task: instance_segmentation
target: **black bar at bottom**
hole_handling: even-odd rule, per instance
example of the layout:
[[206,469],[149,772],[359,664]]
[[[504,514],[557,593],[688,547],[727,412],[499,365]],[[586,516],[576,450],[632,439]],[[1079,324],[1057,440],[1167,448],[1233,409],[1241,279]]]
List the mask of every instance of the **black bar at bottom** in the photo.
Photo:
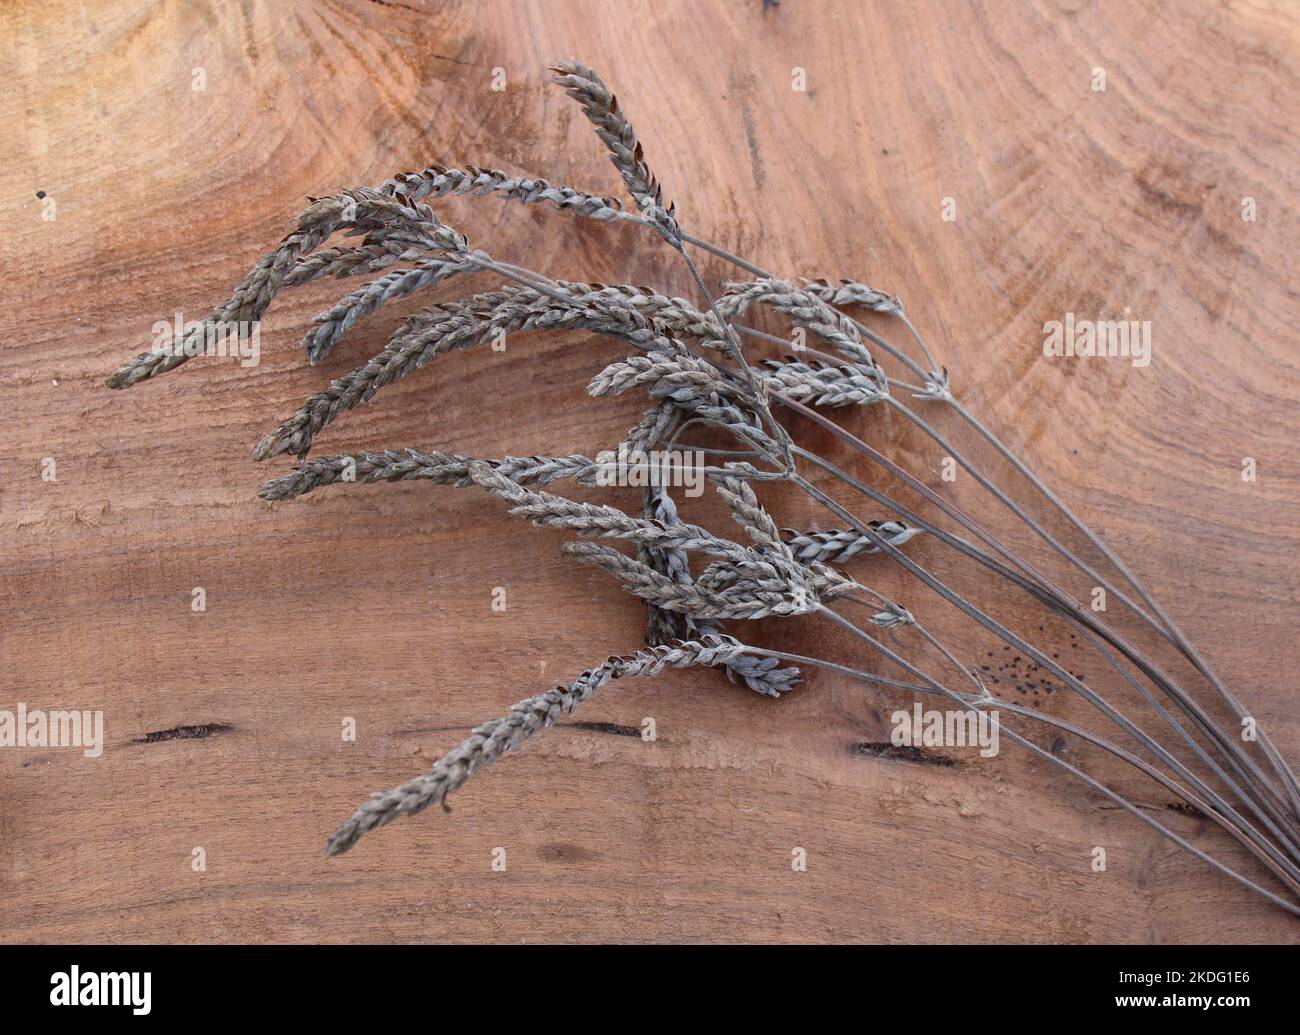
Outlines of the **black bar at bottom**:
[[528,1025],[541,1018],[620,1024],[629,1013],[663,1022],[775,1020],[775,1009],[795,1010],[811,1019],[827,1010],[846,1009],[867,1023],[1023,1014],[1070,1019],[1126,1014],[1201,1015],[1220,1021],[1260,1008],[1290,1016],[1295,997],[1296,947],[862,946],[855,947],[573,946],[117,946],[0,946],[0,983],[7,1017],[70,1018],[92,1022],[111,1015],[134,1024],[192,1018],[207,1021],[279,1018],[337,1024],[353,1019],[401,1018],[416,1010],[436,1025],[471,1011],[485,1024]]

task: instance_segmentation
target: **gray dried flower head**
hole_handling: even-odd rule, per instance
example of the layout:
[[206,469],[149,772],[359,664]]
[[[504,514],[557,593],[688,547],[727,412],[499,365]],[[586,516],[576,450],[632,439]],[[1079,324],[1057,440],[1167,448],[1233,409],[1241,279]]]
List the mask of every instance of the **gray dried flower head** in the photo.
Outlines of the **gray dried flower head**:
[[326,855],[337,855],[347,851],[366,833],[404,815],[415,815],[433,803],[444,803],[447,795],[459,789],[475,773],[515,749],[540,730],[552,726],[563,714],[570,713],[607,683],[618,678],[657,675],[665,669],[721,664],[740,655],[745,648],[730,637],[705,637],[699,640],[661,646],[624,657],[612,657],[597,667],[584,672],[574,681],[516,703],[506,717],[492,720],[474,728],[470,737],[438,759],[427,773],[388,791],[374,794],[330,837],[325,849]]
[[[644,639],[647,645],[654,646],[689,637],[686,633],[688,622],[682,615],[646,602],[647,622]],[[653,569],[682,583],[691,582],[688,553],[678,547],[662,548],[642,543],[638,550],[638,559]],[[643,490],[642,517],[666,526],[682,523],[670,494],[660,485],[650,485]]]
[[314,317],[314,326],[302,340],[310,363],[318,364],[358,319],[373,312],[389,302],[431,287],[455,275],[476,272],[482,269],[481,263],[472,256],[453,256],[448,258],[435,257],[419,259],[412,268],[392,271],[354,291],[334,306]]
[[511,176],[497,169],[481,169],[471,165],[462,170],[434,164],[420,172],[398,174],[381,185],[380,191],[392,195],[400,193],[414,200],[462,195],[481,196],[491,195],[525,204],[545,202],[565,211],[603,222],[619,219],[622,215],[622,204],[614,198],[588,194],[563,185],[553,185],[544,180]]
[[882,609],[871,616],[869,620],[874,624],[884,628],[895,628],[905,625],[916,625],[914,616],[907,609],[892,601],[885,600],[882,605]]
[[554,79],[580,106],[609,152],[611,161],[620,174],[642,214],[670,244],[680,249],[682,237],[674,215],[673,206],[663,207],[662,188],[645,163],[642,148],[631,125],[620,109],[617,100],[593,69],[576,60],[562,61],[552,68]]
[[727,346],[725,339],[726,332],[719,321],[710,313],[705,313],[686,299],[667,296],[648,287],[624,284],[616,285],[591,283],[580,286],[594,293],[618,299],[659,324],[670,334],[698,339],[704,346],[724,351]]
[[743,548],[740,556],[718,561],[708,566],[693,585],[682,585],[638,560],[609,547],[587,541],[563,544],[562,551],[569,557],[601,568],[617,578],[627,591],[658,606],[680,612],[697,621],[786,617],[813,612],[820,606],[815,578],[810,570],[779,557],[768,557]]
[[283,287],[294,287],[327,277],[341,278],[361,274],[378,272],[402,259],[416,259],[420,253],[404,241],[396,241],[390,236],[377,232],[368,236],[364,245],[324,249],[300,257],[283,281]]
[[[782,663],[778,658],[745,653],[714,667],[720,667],[729,680],[734,683],[738,680],[751,690],[767,697],[777,698],[797,687],[802,682],[802,672],[798,667]],[[698,623],[697,635],[714,635],[720,627],[705,623]]]
[[263,438],[253,452],[254,459],[263,460],[286,452],[305,455],[317,434],[343,413],[369,400],[379,389],[421,368],[435,356],[498,340],[506,334],[532,330],[583,328],[616,337],[648,350],[670,352],[681,348],[680,343],[664,336],[654,324],[631,307],[596,293],[589,294],[574,292],[558,299],[526,287],[483,293],[464,300],[431,306],[407,319],[380,353],[309,398],[294,415]]
[[303,255],[315,249],[334,233],[342,229],[362,230],[401,226],[411,243],[430,250],[464,252],[468,246],[464,236],[438,222],[430,209],[365,188],[352,188],[326,198],[312,199],[312,204],[299,217],[297,228],[274,250],[263,257],[243,279],[228,300],[210,312],[183,341],[167,351],[149,351],[141,354],[111,375],[106,382],[110,388],[126,388],[180,366],[199,351],[196,347],[212,328],[227,324],[250,324],[259,320]]
[[781,537],[780,531],[771,516],[760,504],[752,486],[747,479],[739,477],[734,473],[711,475],[716,490],[727,506],[733,518],[761,550],[793,560],[793,553]]
[[763,617],[767,614],[788,615],[808,613],[817,609],[820,602],[816,578],[811,569],[792,560],[786,551],[764,547],[750,552],[742,559],[726,558],[709,564],[696,581],[696,586],[705,593],[736,600],[753,596],[769,601],[773,594],[782,601],[763,614],[753,614],[748,617]]
[[[750,689],[765,696],[776,697],[794,688],[801,681],[801,671],[796,667],[782,664],[779,659],[747,653],[726,660],[718,666],[732,682],[740,681]],[[645,641],[651,646],[679,639],[698,639],[709,636],[724,636],[723,628],[719,624],[693,618],[646,601],[649,616]],[[638,554],[638,560],[682,585],[690,586],[693,582],[685,551],[677,548],[662,550],[643,546]],[[645,496],[646,501],[644,515],[666,526],[676,525],[681,522],[670,495],[661,488],[647,488]]]
[[[589,385],[588,393],[597,396],[614,395],[635,387],[646,387],[653,399],[668,403],[690,417],[728,430],[770,457],[784,452],[781,444],[766,432],[759,409],[760,403],[751,384],[706,360],[683,351],[674,355],[654,354],[617,361],[598,374]],[[643,432],[652,425],[644,421],[632,432]],[[647,421],[658,419],[647,413]]]
[[[882,549],[871,537],[853,530],[840,529],[802,532],[784,528],[781,533],[794,552],[797,559],[804,563],[819,561],[830,563],[843,563],[858,555],[878,553]],[[892,519],[883,521],[873,519],[866,524],[892,546],[901,546],[924,531],[920,528],[909,526],[901,520]]]
[[811,561],[806,564],[812,583],[819,598],[824,602],[847,596],[862,588],[858,583],[820,561]]
[[304,462],[301,468],[287,475],[267,481],[258,492],[260,499],[279,501],[304,495],[320,487],[336,483],[365,484],[378,482],[425,481],[432,484],[465,487],[473,484],[468,471],[472,464],[481,462],[515,483],[546,485],[566,477],[581,482],[599,469],[596,462],[580,454],[557,457],[505,457],[498,459],[484,459],[408,448],[316,459]]
[[729,400],[720,400],[712,392],[707,395],[686,394],[688,389],[682,389],[668,397],[671,405],[678,408],[683,414],[712,426],[724,429],[764,455],[775,456],[781,452],[781,445],[763,429],[760,415],[752,409],[744,409]]
[[833,285],[824,278],[802,278],[802,283],[805,290],[826,302],[837,306],[854,305],[861,305],[876,312],[888,314],[902,314],[904,310],[900,299],[856,281],[844,279]]
[[928,372],[924,379],[923,392],[913,392],[913,398],[925,400],[942,400],[953,401],[948,370],[945,366],[939,370]]
[[350,373],[332,381],[328,388],[311,396],[294,415],[263,438],[254,450],[253,459],[262,460],[287,452],[303,455],[308,451],[315,435],[339,415],[368,400],[384,385],[404,377],[440,353],[492,340],[492,329],[465,307],[453,303],[427,309],[419,321],[410,321],[396,333],[384,350]]
[[762,374],[770,390],[778,396],[818,406],[870,405],[888,398],[888,383],[881,368],[875,366],[866,371],[859,365],[832,365],[821,362],[809,362],[788,358],[784,360],[764,360]]
[[795,324],[805,328],[833,347],[852,362],[871,370],[877,365],[864,344],[858,327],[852,319],[828,305],[815,293],[791,285],[775,278],[761,278],[751,282],[731,282],[726,285],[726,292],[717,304],[725,319],[734,319],[756,304],[766,305],[790,317]]
[[626,432],[622,440],[628,447],[629,451],[636,449],[648,450],[671,434],[679,424],[681,419],[680,412],[671,402],[660,402],[646,410],[640,421]]
[[468,470],[469,477],[489,492],[511,503],[510,514],[522,517],[540,527],[563,528],[585,536],[620,539],[661,550],[697,551],[738,560],[747,553],[743,546],[715,535],[703,527],[678,521],[671,524],[633,516],[613,506],[585,503],[540,490],[528,489],[486,464],[470,464]]
[[684,353],[670,355],[660,354],[631,357],[611,363],[592,379],[587,392],[594,397],[615,396],[636,388],[645,388],[652,399],[682,401],[708,395],[735,400],[752,405],[753,394],[748,387],[705,359]]

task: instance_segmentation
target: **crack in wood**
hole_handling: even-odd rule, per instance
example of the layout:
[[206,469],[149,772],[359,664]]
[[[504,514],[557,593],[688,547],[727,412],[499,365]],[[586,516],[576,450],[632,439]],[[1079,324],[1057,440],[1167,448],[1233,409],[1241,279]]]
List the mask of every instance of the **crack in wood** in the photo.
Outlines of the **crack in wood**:
[[640,737],[642,733],[641,727],[604,722],[575,721],[564,725],[579,729],[613,735],[631,737]]
[[911,764],[932,765],[944,767],[955,767],[958,763],[950,758],[912,746],[900,746],[885,742],[856,742],[849,745],[849,754],[856,756],[906,762]]
[[170,729],[146,733],[143,737],[136,738],[131,742],[139,744],[147,744],[182,739],[200,739],[233,731],[234,726],[224,723],[210,723],[194,725],[182,725]]

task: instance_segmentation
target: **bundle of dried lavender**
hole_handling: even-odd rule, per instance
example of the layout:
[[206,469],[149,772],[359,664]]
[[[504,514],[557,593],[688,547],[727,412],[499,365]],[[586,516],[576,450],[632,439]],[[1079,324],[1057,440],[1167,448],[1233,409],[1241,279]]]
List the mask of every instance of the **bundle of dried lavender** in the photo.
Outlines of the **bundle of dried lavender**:
[[[259,319],[278,291],[322,278],[384,272],[317,317],[304,342],[309,361],[318,363],[357,321],[388,303],[469,272],[491,271],[509,282],[495,290],[425,308],[404,321],[382,352],[315,395],[255,447],[254,459],[309,452],[314,437],[338,417],[439,356],[522,331],[581,328],[629,345],[637,352],[605,366],[587,386],[593,398],[644,391],[649,407],[622,445],[644,449],[678,444],[689,427],[721,428],[739,448],[701,450],[719,461],[704,472],[749,541],[746,545],[681,519],[667,488],[646,489],[639,517],[612,506],[576,502],[548,489],[566,479],[596,487],[609,464],[586,456],[477,458],[411,449],[309,460],[260,489],[264,500],[287,500],[326,485],[416,480],[485,490],[535,525],[571,530],[580,538],[563,546],[568,557],[601,568],[647,604],[647,650],[608,660],[565,685],[517,704],[506,718],[486,723],[417,779],[372,797],[328,840],[328,854],[345,852],[367,831],[434,803],[613,679],[690,665],[709,665],[773,698],[797,685],[801,667],[820,667],[865,682],[943,698],[972,713],[996,710],[1097,747],[1183,800],[1250,854],[1284,890],[1271,890],[1212,856],[1209,834],[1191,842],[1133,804],[1124,794],[1010,728],[1007,737],[1093,788],[1199,858],[1286,910],[1300,915],[1300,785],[1281,755],[1261,733],[1258,757],[1210,714],[1196,693],[953,503],[817,409],[880,404],[903,415],[957,461],[995,500],[1181,656],[1239,719],[1246,711],[1131,571],[1016,455],[956,400],[948,377],[896,297],[853,280],[784,280],[682,229],[615,97],[592,68],[573,60],[554,67],[555,79],[591,122],[637,208],[631,213],[611,198],[489,169],[436,166],[312,202],[291,234],[256,266],[204,325]],[[498,261],[436,218],[424,201],[456,195],[539,203],[589,219],[646,225],[680,254],[701,294],[702,306],[640,286],[571,283]],[[993,694],[983,679],[909,609],[834,568],[869,553],[885,556],[966,617],[1033,661],[1139,749]],[[1082,637],[1163,723],[1156,734],[900,549],[921,534],[988,569],[1001,589],[1021,592]],[[1128,591],[1084,562],[909,405],[899,393],[949,407],[1101,553]],[[845,628],[871,652],[908,675],[906,682],[825,659],[759,648],[727,634],[722,623],[811,614]],[[935,507],[951,525],[944,528],[794,441],[770,403],[811,420]],[[762,505],[753,486],[771,480],[788,481],[829,510],[844,527],[823,531],[781,529]],[[750,366],[740,340],[786,342],[736,321],[755,307],[777,312],[827,347]],[[173,369],[189,357],[145,352],[111,376],[110,387],[129,387]],[[807,480],[815,468],[891,515],[866,521]],[[686,247],[723,259],[750,276],[713,296]],[[919,360],[848,313],[859,306],[899,322],[921,355]],[[885,629],[917,658],[912,661],[872,634]],[[362,238],[360,244],[321,248],[336,233]],[[877,355],[901,366],[901,378],[887,375]],[[690,556],[703,557],[698,575],[691,573]],[[844,612],[866,607],[861,622]]]

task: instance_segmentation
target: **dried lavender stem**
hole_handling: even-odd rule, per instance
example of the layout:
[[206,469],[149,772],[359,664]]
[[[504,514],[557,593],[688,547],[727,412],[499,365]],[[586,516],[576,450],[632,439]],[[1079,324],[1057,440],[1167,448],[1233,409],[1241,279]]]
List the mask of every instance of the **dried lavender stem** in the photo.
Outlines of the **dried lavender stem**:
[[[1246,715],[1245,709],[1137,577],[1109,546],[1053,492],[1026,465],[946,390],[938,398],[949,404],[1037,489],[1076,528],[1097,548],[1125,579],[1161,622],[1146,621],[1185,655],[1233,709],[1239,719]],[[1260,731],[1260,745],[1276,775],[1281,779],[1294,816],[1300,819],[1300,785],[1294,773],[1265,733]],[[707,251],[760,278],[772,279],[772,274],[710,242],[684,234],[683,240]],[[859,331],[918,376],[925,378],[926,372],[908,357],[859,322],[854,321]],[[908,318],[899,310],[898,314],[907,329],[920,346],[933,370],[938,369],[924,341]],[[647,222],[625,212],[620,218],[638,222]]]
[[[1226,746],[1227,761],[1248,783],[1253,781],[1237,762],[1238,756],[1248,769],[1258,772],[1249,758],[1241,755],[1230,739],[1225,746],[1214,735],[1221,733],[1190,697],[1185,703],[1177,695],[1186,694],[1130,645],[1059,594],[1049,594],[1046,590],[1004,567],[966,542],[939,529],[883,494],[863,484],[821,458],[796,448],[797,454],[833,474],[849,485],[1013,583],[1081,628],[1092,646],[1111,662],[1110,656],[1088,635],[1089,628],[1101,635],[1124,653],[1156,686],[1173,698],[1222,752]],[[1233,791],[1299,859],[1300,851],[1293,837],[1280,832],[1273,821],[1290,830],[1290,825],[1266,793],[1258,802],[1239,788],[1204,752],[1197,749],[1198,754]],[[1133,685],[1137,685],[1124,669],[1120,673]],[[958,511],[958,520],[965,525],[962,514]],[[1181,727],[1173,723],[1175,729],[1181,733]]]
[[[792,400],[783,400],[786,404],[832,432],[843,441],[857,451],[862,452],[937,506],[1037,580],[1041,584],[1049,587],[1064,600],[1071,599],[1025,562],[1020,560],[960,509],[944,500],[878,452],[830,420]],[[1237,745],[1211,722],[1191,699],[1187,699],[1213,728],[1219,740],[1230,750],[1238,750]],[[1089,624],[1102,631],[1109,627],[1086,614],[1077,602],[1071,602],[1075,615],[1082,615]],[[1258,778],[1265,779],[1249,757],[1238,751],[1240,758],[1247,762]],[[811,454],[806,454],[809,459],[820,460]],[[1186,698],[1186,693],[1179,688],[1178,692]],[[1172,680],[1168,680],[1169,684],[1176,687]]]
[[[1038,756],[1077,777],[1156,830],[1177,845],[1272,903],[1300,917],[1300,907],[1271,892],[1215,859],[1148,815],[1117,792],[1024,737],[1009,728],[1001,727],[1002,734]],[[823,608],[821,613],[846,629],[877,651],[967,710],[978,711],[966,698],[953,692],[890,650],[863,630],[828,608]],[[1208,808],[1205,815],[1212,817],[1214,811]],[[1173,789],[1187,800],[1173,785]]]
[[[969,697],[948,692],[950,696],[978,709],[1002,707],[1053,727],[1067,731],[1088,741],[1135,767],[1202,812],[1227,832],[1271,871],[1294,893],[1300,898],[1300,870],[1265,843],[1262,848],[1216,810],[1146,761],[1088,730],[1029,708],[1013,704],[994,697],[978,682],[979,693]],[[959,671],[969,674],[948,649],[916,622],[917,629],[929,639]],[[878,646],[872,638],[863,636],[868,642]],[[861,636],[864,631],[859,629],[856,634]]]
[[[1124,716],[1109,706],[1109,704],[1069,676],[1058,666],[1052,666],[1049,662],[1046,666],[1049,670],[1056,669],[1054,673],[1069,685],[1073,683],[1072,689],[1080,693],[1111,719],[1169,764],[1175,766],[1185,778],[1197,779],[1148,735],[1143,732]],[[960,606],[970,615],[983,623],[992,621],[980,611],[954,595],[949,595],[950,601],[961,601]],[[940,644],[931,637],[928,638],[963,672],[970,673]],[[815,490],[796,476],[794,480],[804,486],[806,490],[816,494]],[[815,495],[819,499],[836,509],[831,500],[825,496]],[[1026,645],[1017,640],[1008,640],[1023,650]],[[1044,655],[1037,655],[1034,659],[1042,665],[1046,659]],[[883,544],[883,540],[872,531],[871,536]],[[1003,635],[1003,627],[997,626],[998,635]],[[848,517],[847,513],[837,509],[841,516]],[[897,552],[890,546],[891,554]],[[1241,819],[1234,813],[1235,818]]]
[[[1245,847],[1296,893],[1300,895],[1300,885],[1212,807],[1141,758],[1083,728],[1038,711],[996,697],[976,695],[970,698],[954,693],[958,699],[979,701],[982,708],[997,707],[1038,721],[1088,741],[1137,768],[1213,820]],[[772,657],[849,676],[867,683],[925,695],[943,694],[931,686],[897,680],[852,668],[838,663],[798,654],[748,646],[747,653]]]
[[1300,899],[1300,882],[1293,873],[1280,865],[1264,852],[1213,807],[1139,757],[1079,726],[1018,704],[993,697],[980,707],[994,707],[1027,717],[1077,737],[1102,749],[1137,768],[1213,821],[1273,873],[1295,895]]
[[891,396],[884,400],[920,429],[943,449],[987,491],[1001,504],[1013,513],[1033,532],[1082,573],[1123,603],[1136,615],[1154,628],[1158,625],[1151,615],[1114,585],[1080,559],[980,472],[950,443],[923,419],[900,401]]
[[[1178,735],[1201,761],[1212,771],[1239,800],[1251,802],[1251,811],[1257,815],[1293,856],[1300,858],[1300,842],[1278,828],[1287,828],[1289,824],[1281,799],[1260,798],[1265,811],[1254,805],[1254,799],[1238,785],[1160,702],[1079,622],[1070,622],[1085,639],[1106,661]],[[1229,765],[1246,783],[1258,788],[1230,754],[1225,756]]]
[[[951,697],[964,703],[977,701],[979,708],[997,708],[1013,712],[1071,734],[1097,746],[1141,771],[1195,808],[1222,828],[1272,872],[1294,893],[1300,896],[1300,885],[1294,877],[1263,852],[1213,807],[1139,757],[1085,729],[1045,713],[994,697],[978,695],[970,698],[951,692]],[[747,647],[747,653],[769,656],[831,671],[873,684],[923,694],[943,694],[931,686],[904,682],[821,659],[779,651]]]
[[[1145,743],[1155,752],[1161,753],[1167,762],[1173,763],[1173,765],[1180,765],[1156,743],[1158,742],[1152,740],[1148,735],[1140,735],[1145,737]],[[1126,728],[1126,732],[1134,732],[1136,728],[1131,725],[1125,717],[1117,713],[1113,710],[1109,710],[1106,714],[1116,722],[1122,726],[1122,728]],[[1109,709],[1109,705],[1105,705],[1105,701],[1100,703],[1095,700],[1095,705],[1100,707],[1103,710]],[[1191,776],[1190,772],[1183,770],[1189,776]],[[957,663],[955,658],[953,663]],[[966,671],[964,667],[961,671]]]
[[1131,737],[1204,795],[1212,800],[1238,823],[1242,829],[1266,850],[1275,851],[1272,845],[1230,805],[1152,737],[1112,706],[1103,698],[1046,655],[955,592],[925,569],[858,521],[847,511],[796,473],[791,480],[807,493],[864,533],[869,535],[904,568],[969,617],[1055,676],[1066,686],[1085,699]]
[[959,672],[975,686],[977,693],[984,695],[990,694],[973,668],[960,662],[950,650],[922,624],[918,622],[912,622],[913,627]]
[[[1063,516],[1092,542],[1129,583],[1163,624],[1151,623],[1156,630],[1182,651],[1236,713],[1239,718],[1244,717],[1245,710],[1145,587],[1115,553],[1013,453],[946,390],[939,398],[948,403],[1049,500]],[[1294,814],[1300,819],[1300,786],[1293,772],[1262,730],[1259,741],[1275,772],[1283,782]],[[771,274],[740,257],[706,240],[683,233],[681,239],[714,255],[760,278],[773,278]],[[925,378],[927,372],[889,343],[858,322],[854,321],[863,334],[918,376]],[[896,314],[920,347],[933,372],[937,366],[924,340],[906,315],[900,308]],[[653,226],[650,221],[629,213],[620,213],[614,218]]]
[[[1118,647],[1167,693],[1177,701],[1182,709],[1202,726],[1203,731],[1219,748],[1230,756],[1239,772],[1238,762],[1253,775],[1243,777],[1262,786],[1265,796],[1261,804],[1270,811],[1274,811],[1271,796],[1277,793],[1254,763],[1204,712],[1179,686],[1148,662],[1135,649],[1051,583],[1018,558],[958,508],[944,500],[895,464],[833,422],[793,401],[785,402],[829,430],[893,474],[987,542],[1019,567],[1036,575],[1040,586],[1045,587],[1078,618]],[[827,464],[818,457],[796,448],[797,453],[816,463]],[[855,487],[877,499],[878,494],[858,482]],[[908,519],[908,513],[890,503],[895,512]],[[1290,829],[1290,824],[1275,817]]]
[[[1125,579],[1163,624],[1166,636],[1183,653],[1211,684],[1240,721],[1248,715],[1245,708],[1186,637],[1166,611],[1116,553],[1062,500],[1024,463],[998,440],[980,421],[955,399],[949,399],[952,408],[1009,462],[1073,525],[1095,546]],[[1275,773],[1282,781],[1294,816],[1300,820],[1300,787],[1295,774],[1264,731],[1259,730],[1259,743]]]

